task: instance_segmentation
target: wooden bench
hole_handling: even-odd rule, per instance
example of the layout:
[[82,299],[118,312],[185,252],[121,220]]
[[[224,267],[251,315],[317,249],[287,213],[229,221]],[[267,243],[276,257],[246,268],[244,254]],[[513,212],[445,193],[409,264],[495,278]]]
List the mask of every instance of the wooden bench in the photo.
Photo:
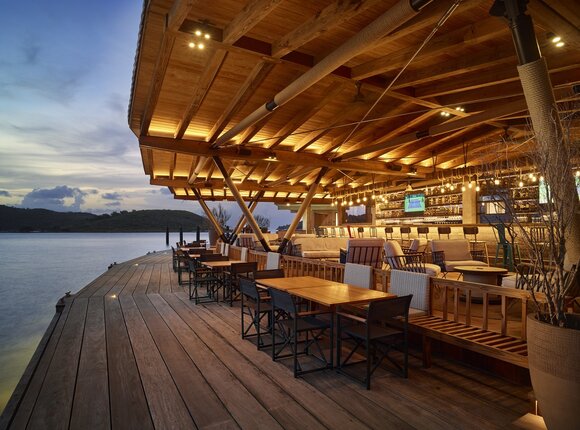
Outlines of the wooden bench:
[[[450,344],[522,367],[528,368],[526,332],[526,317],[531,296],[527,291],[489,285],[436,278],[432,278],[430,293],[430,310],[428,315],[415,317],[410,320],[410,331],[422,335],[424,367],[430,367],[431,338]],[[508,308],[519,304],[520,310],[519,335],[508,335]],[[472,311],[472,295],[479,292],[482,296],[482,317],[474,317]],[[491,321],[489,316],[490,306],[490,297],[494,297],[494,301],[499,301],[500,311],[500,320]],[[460,305],[464,301],[465,313],[460,315]],[[492,330],[490,325],[497,321],[500,325]],[[538,299],[543,300],[543,296],[537,294]],[[475,320],[479,320],[477,325]]]

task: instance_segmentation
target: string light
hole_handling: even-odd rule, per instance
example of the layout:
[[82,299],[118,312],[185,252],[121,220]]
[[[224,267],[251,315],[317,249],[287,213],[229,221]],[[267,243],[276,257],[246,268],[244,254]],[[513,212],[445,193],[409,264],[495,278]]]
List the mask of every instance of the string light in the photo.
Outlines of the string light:
[[[461,189],[463,193],[464,192],[466,191],[466,188],[464,184]],[[471,187],[472,186],[468,187],[471,188]]]
[[475,189],[477,193],[478,192],[480,191],[480,187],[478,184]]

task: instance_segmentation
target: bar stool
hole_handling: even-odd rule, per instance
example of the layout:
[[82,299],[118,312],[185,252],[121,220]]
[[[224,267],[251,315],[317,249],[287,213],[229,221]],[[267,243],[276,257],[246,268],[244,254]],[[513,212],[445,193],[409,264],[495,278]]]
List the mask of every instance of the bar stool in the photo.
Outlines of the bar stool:
[[463,228],[464,238],[468,240],[470,244],[470,250],[475,251],[481,249],[484,253],[487,265],[489,263],[489,258],[487,245],[487,241],[478,241],[477,237],[479,230],[477,226],[464,226]]
[[364,238],[364,227],[359,227],[358,226],[357,231],[358,238]]
[[[406,240],[407,244],[410,244],[410,239],[411,227],[407,226],[402,226],[401,228],[400,226],[401,241],[403,244]],[[407,235],[406,239],[402,236],[405,234]]]
[[449,240],[451,231],[451,227],[439,227],[437,228],[438,232],[438,235],[439,239],[443,238],[440,236],[445,235],[446,235],[448,240]]
[[386,227],[384,228],[385,234],[386,239],[391,240],[393,240],[393,227]]
[[420,237],[423,233],[428,241],[429,227],[417,227],[417,229],[418,237]]
[[497,231],[497,237],[496,235],[497,242],[494,263],[497,267],[498,260],[501,250],[502,267],[504,267],[511,271],[515,271],[515,263],[516,257],[520,262],[521,258],[518,244],[514,244],[515,248],[512,245],[506,238],[506,228],[503,224],[493,225],[494,229],[494,235]]
[[377,228],[375,227],[370,227],[369,230],[369,236],[372,238],[377,238]]

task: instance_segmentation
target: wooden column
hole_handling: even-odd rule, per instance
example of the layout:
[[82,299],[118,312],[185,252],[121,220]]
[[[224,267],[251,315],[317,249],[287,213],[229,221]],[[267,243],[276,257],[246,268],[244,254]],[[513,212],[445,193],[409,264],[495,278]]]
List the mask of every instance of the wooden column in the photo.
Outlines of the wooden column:
[[[234,244],[235,241],[246,223],[246,218],[243,213],[239,220],[234,229],[231,237],[230,244]],[[260,198],[263,196],[264,192],[260,191],[253,199],[253,201],[247,206],[252,214],[256,207],[258,203]]]
[[262,245],[265,251],[269,253],[270,248],[261,231],[251,212],[244,202],[243,198],[225,168],[219,157],[215,156],[213,158],[214,162],[224,177],[224,181],[225,181],[242,211],[248,223],[251,226],[254,233]]
[[227,239],[224,234],[223,230],[215,218],[212,212],[203,199],[199,190],[192,188],[193,192],[209,220],[218,234],[219,237],[225,242],[227,242]]
[[280,253],[284,252],[288,242],[293,234],[300,220],[309,206],[314,196],[323,177],[327,172],[329,168],[324,167],[320,171],[315,181],[311,185],[309,190],[293,221],[289,227],[283,239],[278,251]]

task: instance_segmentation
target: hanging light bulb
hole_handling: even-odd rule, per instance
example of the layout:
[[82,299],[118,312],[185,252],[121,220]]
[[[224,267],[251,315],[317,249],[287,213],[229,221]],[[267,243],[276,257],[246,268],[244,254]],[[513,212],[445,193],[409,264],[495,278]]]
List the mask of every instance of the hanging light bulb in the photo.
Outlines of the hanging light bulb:
[[522,188],[524,184],[520,179],[518,186],[519,185],[520,188]]
[[480,187],[478,184],[475,189],[477,193],[478,192],[480,191]]
[[[464,192],[466,191],[466,188],[464,184],[461,189],[463,193]],[[471,189],[471,186],[470,187]]]
[[446,192],[445,191],[445,190],[444,186],[441,186],[440,191],[442,193]]
[[365,195],[362,200],[364,201],[362,202],[367,202],[367,200],[368,200],[366,195]]
[[450,190],[454,191],[456,187],[454,186],[456,185],[452,184],[451,183]]
[[580,177],[580,170],[577,170],[575,174],[576,177]]
[[371,199],[374,200],[376,199],[376,197],[374,193],[371,195]]
[[535,176],[536,175],[532,176],[531,180],[533,181],[531,182],[536,182],[537,181],[537,177]]
[[350,201],[349,199],[348,205],[350,206],[354,205],[353,204],[352,198]]
[[496,185],[499,185],[500,184],[500,180],[496,178],[494,181],[495,186]]
[[360,204],[361,202],[360,196],[359,198],[358,196],[356,202]]

